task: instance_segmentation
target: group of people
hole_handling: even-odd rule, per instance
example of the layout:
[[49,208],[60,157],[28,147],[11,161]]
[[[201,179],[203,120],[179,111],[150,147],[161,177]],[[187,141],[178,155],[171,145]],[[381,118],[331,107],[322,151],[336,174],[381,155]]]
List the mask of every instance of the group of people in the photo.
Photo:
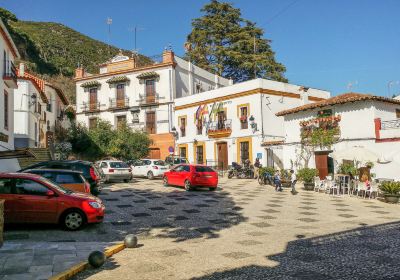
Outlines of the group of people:
[[[275,191],[282,191],[282,183],[281,178],[280,171],[277,170],[274,175],[273,177],[273,181],[275,186]],[[293,171],[295,170],[290,170],[291,191],[292,194],[297,194],[297,192],[295,188],[295,186],[297,182],[297,177],[295,172]],[[259,171],[261,167],[260,161],[259,158],[256,158],[254,165],[254,169],[255,179],[258,179],[259,175]]]

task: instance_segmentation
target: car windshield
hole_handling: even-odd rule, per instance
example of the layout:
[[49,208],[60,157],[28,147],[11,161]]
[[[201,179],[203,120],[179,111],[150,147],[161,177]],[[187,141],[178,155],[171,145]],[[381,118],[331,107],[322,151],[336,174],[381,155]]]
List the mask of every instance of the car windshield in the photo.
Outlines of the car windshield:
[[59,192],[70,194],[68,193],[72,193],[74,192],[61,186],[48,179],[44,177],[43,176],[41,180],[48,184],[49,185],[54,188],[58,191],[61,191]]
[[129,168],[127,164],[123,162],[110,162],[109,164],[111,168]]
[[205,166],[196,166],[195,169],[196,172],[215,172],[211,167]]
[[166,164],[164,161],[160,160],[156,161],[154,161],[154,165],[163,166],[167,165]]
[[186,159],[184,158],[174,158],[174,164],[188,163]]

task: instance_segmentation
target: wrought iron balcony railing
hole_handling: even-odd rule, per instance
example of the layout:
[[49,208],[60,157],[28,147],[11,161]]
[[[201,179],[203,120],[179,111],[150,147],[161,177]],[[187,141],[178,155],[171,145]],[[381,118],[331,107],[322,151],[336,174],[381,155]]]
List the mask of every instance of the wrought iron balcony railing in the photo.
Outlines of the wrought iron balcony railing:
[[381,124],[381,130],[398,129],[400,129],[400,119],[395,119],[397,120],[382,121]]
[[83,102],[82,105],[82,111],[85,112],[94,112],[100,110],[100,102],[88,103],[90,102]]
[[230,135],[232,131],[231,127],[232,121],[231,119],[227,119],[229,120],[211,122],[211,123],[208,124],[208,128],[207,130],[208,136],[212,138],[225,137]]
[[139,101],[138,99],[139,105],[145,106],[146,105],[151,105],[158,104],[160,99],[158,92],[153,94],[149,94],[151,95],[146,94],[142,95],[143,94],[139,94]]
[[122,99],[114,98],[110,99],[110,104],[109,108],[112,109],[121,109],[129,107],[129,99],[130,98],[126,97]]
[[5,60],[4,63],[3,79],[10,79],[17,83],[17,77],[16,68],[13,62],[9,60]]

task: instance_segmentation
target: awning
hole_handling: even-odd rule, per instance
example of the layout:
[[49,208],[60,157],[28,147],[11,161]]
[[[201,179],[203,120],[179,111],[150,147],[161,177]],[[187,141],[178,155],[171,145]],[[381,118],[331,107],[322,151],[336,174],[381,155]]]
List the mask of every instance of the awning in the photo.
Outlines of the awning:
[[27,149],[21,149],[19,150],[12,150],[0,151],[0,159],[4,159],[21,158],[34,158],[35,156]]
[[100,82],[96,81],[90,81],[83,83],[81,86],[81,87],[86,88],[91,88],[98,87],[102,84]]
[[135,78],[139,79],[147,79],[158,78],[159,76],[159,74],[153,71],[151,72],[147,72],[140,74]]
[[117,76],[113,77],[107,80],[106,82],[110,84],[118,83],[122,83],[130,81],[130,79],[126,76]]

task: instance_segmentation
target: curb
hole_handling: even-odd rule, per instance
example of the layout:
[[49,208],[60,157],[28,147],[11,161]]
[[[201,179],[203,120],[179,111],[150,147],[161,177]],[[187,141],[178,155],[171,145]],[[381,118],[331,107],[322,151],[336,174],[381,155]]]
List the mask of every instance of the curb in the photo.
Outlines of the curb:
[[[65,280],[69,279],[77,274],[82,271],[90,267],[91,267],[87,260],[77,264],[73,266],[65,271],[53,276],[48,279],[50,280]],[[106,258],[108,258],[126,248],[123,242],[118,244],[114,245],[106,248],[104,251]]]

